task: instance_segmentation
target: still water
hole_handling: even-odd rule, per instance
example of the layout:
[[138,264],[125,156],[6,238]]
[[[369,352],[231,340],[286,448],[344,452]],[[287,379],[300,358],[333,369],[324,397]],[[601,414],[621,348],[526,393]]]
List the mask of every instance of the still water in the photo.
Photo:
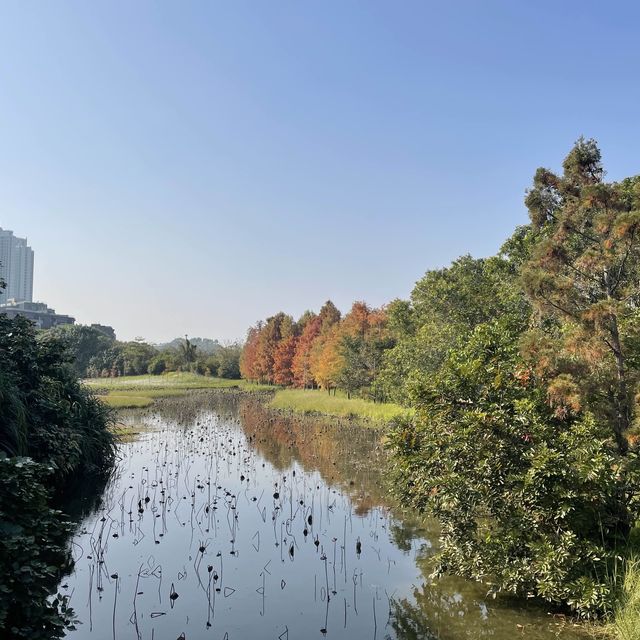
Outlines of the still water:
[[133,432],[121,445],[118,466],[98,501],[86,502],[73,543],[75,571],[63,580],[60,591],[68,594],[80,623],[70,635],[74,640],[91,639],[303,639],[312,638],[387,639],[528,638],[536,640],[582,637],[569,621],[517,602],[487,599],[482,587],[456,579],[429,580],[438,527],[407,513],[390,501],[386,482],[388,461],[377,431],[348,424],[330,424],[321,420],[278,417],[251,398],[227,392],[223,394],[199,394],[162,401],[151,411],[123,413],[121,419]]

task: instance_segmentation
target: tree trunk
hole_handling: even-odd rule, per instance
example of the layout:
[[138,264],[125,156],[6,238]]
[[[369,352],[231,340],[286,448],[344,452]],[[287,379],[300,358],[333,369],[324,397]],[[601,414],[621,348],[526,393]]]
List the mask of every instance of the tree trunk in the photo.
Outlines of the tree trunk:
[[616,397],[616,415],[615,435],[620,453],[626,454],[628,447],[628,442],[624,434],[628,429],[630,425],[630,410],[625,368],[625,363],[620,342],[617,319],[613,314],[611,323],[612,327],[612,342],[616,365],[617,379],[618,387]]
[[[616,418],[613,429],[617,445],[621,454],[626,454],[628,450],[628,442],[624,434],[628,429],[630,425],[630,406],[629,401],[625,367],[625,361],[619,334],[617,315],[612,313],[610,317],[611,346],[616,362],[617,384],[617,390],[615,401]],[[604,271],[604,277],[607,299],[612,301],[610,278],[607,268]]]

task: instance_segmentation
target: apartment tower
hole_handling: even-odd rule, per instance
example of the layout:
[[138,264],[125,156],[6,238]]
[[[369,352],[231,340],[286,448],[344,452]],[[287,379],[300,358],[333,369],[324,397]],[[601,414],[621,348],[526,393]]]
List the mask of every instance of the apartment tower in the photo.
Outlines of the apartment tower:
[[33,302],[33,279],[34,253],[27,243],[27,239],[14,236],[13,232],[0,228],[0,278],[6,283],[6,288],[0,292],[0,304],[5,304],[9,299],[14,299],[19,302]]

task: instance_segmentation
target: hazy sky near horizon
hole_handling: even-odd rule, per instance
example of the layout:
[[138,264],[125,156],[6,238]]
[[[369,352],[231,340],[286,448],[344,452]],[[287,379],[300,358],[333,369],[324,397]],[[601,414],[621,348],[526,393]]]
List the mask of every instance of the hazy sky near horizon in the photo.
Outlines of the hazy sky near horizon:
[[122,340],[140,336],[156,342],[184,334],[225,339],[243,338],[248,325],[281,309],[296,315],[331,298],[344,311],[357,299],[376,305],[407,295],[426,269],[443,266],[461,254],[490,255],[515,228],[528,220],[522,199],[537,166],[556,168],[580,134],[598,139],[610,180],[640,173],[640,101],[640,5],[633,2],[558,1],[396,2],[361,1],[291,2],[0,2],[0,226],[28,238],[35,252],[35,297],[84,323],[112,324]]

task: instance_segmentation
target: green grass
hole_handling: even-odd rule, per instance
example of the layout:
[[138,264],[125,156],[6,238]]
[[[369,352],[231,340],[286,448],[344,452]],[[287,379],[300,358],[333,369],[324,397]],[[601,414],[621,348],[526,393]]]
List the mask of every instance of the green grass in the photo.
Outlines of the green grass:
[[[85,380],[85,384],[93,388],[111,391],[144,391],[146,396],[146,391],[181,390],[215,389],[228,388],[239,388],[247,390],[265,390],[275,388],[269,385],[257,385],[244,380],[233,380],[206,376],[184,372],[172,372],[160,375],[125,376],[114,378],[94,378]],[[156,397],[163,395],[159,393]]]
[[243,380],[232,380],[205,376],[184,372],[171,372],[163,375],[126,376],[114,378],[96,378],[84,380],[85,384],[97,391],[106,392],[101,398],[106,404],[115,408],[141,408],[151,405],[156,398],[182,396],[193,390],[220,389],[228,389],[237,388],[257,391],[273,389],[270,385],[256,385]]
[[111,393],[105,396],[100,396],[101,400],[111,407],[120,409],[123,408],[142,408],[148,406],[153,403],[153,398],[145,396],[123,395]]
[[148,424],[137,422],[139,423],[129,424],[117,423],[111,430],[114,435],[117,439],[119,443],[130,442],[136,441],[140,436],[142,434],[151,430]]
[[611,635],[619,640],[640,640],[640,559],[629,559],[627,564],[620,601],[614,613],[613,623],[611,625]]
[[189,393],[190,389],[186,388],[173,388],[167,387],[165,388],[159,388],[124,389],[114,388],[108,390],[108,397],[118,396],[121,397],[146,397],[151,399],[165,397],[178,397],[186,395]]
[[[276,390],[276,386],[255,384],[244,380],[230,380],[183,372],[172,372],[161,375],[127,376],[115,378],[97,378],[85,380],[85,384],[98,391],[107,393],[100,397],[109,405],[116,408],[132,408],[149,406],[155,398],[186,395],[190,390],[225,389],[237,388],[247,391]],[[357,398],[348,399],[345,394],[339,392],[335,396],[321,390],[279,389],[269,404],[273,408],[287,410],[305,414],[315,413],[338,417],[354,417],[381,424],[386,423],[398,416],[407,413],[406,409],[394,404],[376,403]]]
[[274,397],[269,404],[272,408],[293,411],[297,413],[310,414],[314,413],[340,417],[353,417],[368,420],[377,423],[387,423],[398,416],[406,414],[408,410],[398,405],[385,403],[375,403],[358,398],[347,398],[345,394],[329,395],[326,391],[318,390],[285,389],[277,391]]

